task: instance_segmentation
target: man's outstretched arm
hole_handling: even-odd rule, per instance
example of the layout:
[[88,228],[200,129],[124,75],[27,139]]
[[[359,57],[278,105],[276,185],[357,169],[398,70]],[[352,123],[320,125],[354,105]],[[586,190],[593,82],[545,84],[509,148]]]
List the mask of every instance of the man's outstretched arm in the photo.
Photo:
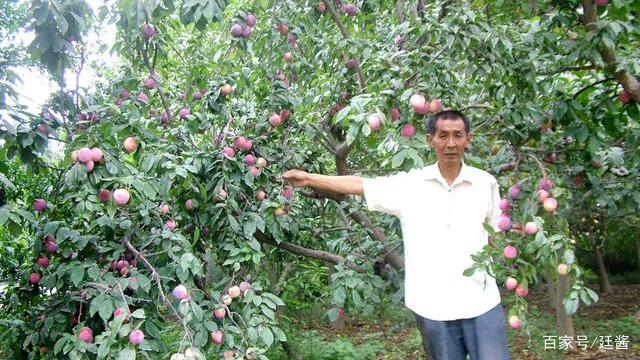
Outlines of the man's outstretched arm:
[[362,178],[358,176],[331,176],[312,173],[308,173],[304,171],[295,169],[287,171],[283,174],[284,180],[296,187],[310,187],[318,190],[334,192],[341,194],[348,195],[352,194],[357,195],[363,195],[364,191]]

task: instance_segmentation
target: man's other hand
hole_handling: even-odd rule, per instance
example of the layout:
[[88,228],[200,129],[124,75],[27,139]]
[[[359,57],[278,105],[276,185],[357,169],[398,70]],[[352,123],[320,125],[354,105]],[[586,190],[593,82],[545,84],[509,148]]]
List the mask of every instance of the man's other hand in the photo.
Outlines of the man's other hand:
[[286,172],[283,175],[284,180],[296,187],[304,187],[308,185],[309,174],[307,172],[300,170],[294,169]]

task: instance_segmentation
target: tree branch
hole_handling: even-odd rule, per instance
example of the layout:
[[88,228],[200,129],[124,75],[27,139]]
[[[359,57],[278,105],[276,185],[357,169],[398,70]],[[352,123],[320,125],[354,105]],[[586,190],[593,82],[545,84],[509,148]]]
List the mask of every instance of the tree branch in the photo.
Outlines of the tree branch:
[[548,176],[543,164],[542,163],[535,155],[529,154],[523,154],[533,159],[538,165],[540,169],[542,174],[543,174],[543,178],[548,178]]
[[598,68],[594,65],[585,65],[583,66],[569,66],[562,68],[539,73],[539,75],[546,75],[544,76],[553,75],[569,71],[575,71],[594,70]]
[[486,104],[470,104],[460,109],[460,111],[464,111],[472,109],[490,109],[494,108],[490,105]]
[[335,155],[336,154],[335,145],[333,141],[329,138],[326,135],[318,126],[317,124],[311,124],[311,126],[318,134],[321,138],[321,144],[330,152]]
[[221,128],[214,142],[215,145],[218,146],[221,144],[224,139],[224,132],[226,128],[230,125],[233,120],[233,118],[230,113],[231,112],[227,111],[227,116],[228,120],[226,124],[222,127]]
[[293,263],[291,262],[287,262],[284,267],[284,269],[280,275],[280,276],[274,287],[273,294],[277,295],[279,296],[282,291],[282,289],[286,280],[293,269]]
[[450,0],[446,0],[442,2],[441,8],[438,16],[438,20],[442,20],[448,13],[448,7],[452,1]]
[[[334,21],[338,26],[342,35],[343,35],[344,39],[348,39],[349,37],[347,32],[339,16],[331,3],[327,0],[322,0],[326,6],[330,13]],[[365,82],[363,74],[360,65],[359,61],[356,61],[356,71],[358,75],[358,78],[361,92],[364,92],[365,86]]]
[[51,139],[61,142],[65,143],[69,143],[69,141],[67,140],[62,139],[55,137],[49,135],[48,137],[47,135],[47,139]]
[[372,238],[383,244],[384,251],[383,256],[386,263],[388,263],[398,270],[405,268],[404,259],[399,255],[395,251],[386,238],[381,228],[373,225],[373,221],[364,213],[361,211],[355,211],[349,214],[351,218],[355,220],[359,224],[367,231]]
[[64,98],[65,100],[64,84],[65,86],[64,77],[64,67],[61,66],[59,83],[60,87],[60,107],[59,111],[62,120],[62,124],[66,130],[69,138],[70,143],[73,139],[73,133],[68,125],[68,119],[65,113]]
[[342,35],[346,40],[348,37],[348,35],[344,26],[340,19],[340,18],[330,1],[326,0],[322,0],[322,1],[326,6],[330,13],[334,21],[338,26]]
[[76,112],[79,112],[80,108],[79,99],[80,95],[79,94],[79,79],[85,63],[85,47],[83,44],[82,49],[82,51],[80,55],[81,57],[81,62],[78,70],[76,74],[76,81],[75,102],[75,106]]
[[[624,88],[635,102],[640,102],[640,81],[636,78],[627,70],[623,68],[619,68],[619,64],[614,49],[610,48],[605,45],[598,46],[598,51],[605,64],[605,70],[613,76]],[[586,28],[590,31],[596,31],[597,15],[597,10],[593,0],[582,0],[583,8],[583,22]]]
[[609,77],[601,80],[600,80],[588,85],[585,87],[581,89],[573,95],[573,99],[576,99],[579,95],[580,94],[590,88],[599,84],[613,80],[615,79],[611,77]]
[[341,256],[321,250],[316,250],[310,249],[283,241],[277,242],[269,237],[258,229],[254,235],[259,242],[268,244],[290,252],[308,257],[322,260],[337,264],[344,264],[353,269],[360,272],[365,272],[365,270],[356,264],[348,262],[346,259]]
[[[373,221],[364,213],[360,211],[356,211],[349,214],[349,216],[364,228],[373,239],[383,244],[384,251],[383,256],[386,262],[390,264],[397,269],[404,269],[404,261],[402,257],[397,254],[386,238],[382,230],[378,227],[373,226]],[[346,197],[336,193],[319,191],[317,190],[307,191],[303,190],[298,193],[306,197],[319,199],[322,198],[328,198],[340,203],[345,201]]]
[[155,57],[154,55],[153,65],[150,61],[147,50],[148,46],[148,39],[146,46],[142,46],[142,54],[144,62],[148,69],[151,77],[153,78],[156,83],[156,87],[162,103],[166,113],[169,120],[173,121],[173,114],[172,114],[165,95],[162,89],[160,78],[156,75],[155,68]]
[[165,295],[159,276],[156,270],[149,262],[144,255],[135,248],[131,243],[128,236],[125,236],[122,241],[123,245],[134,255],[134,257],[140,260],[146,269],[150,271],[152,279],[155,281],[158,288],[159,295],[164,304],[171,308],[175,314],[176,317],[182,321],[182,318]]
[[501,172],[515,169],[516,163],[514,162],[510,163],[503,164],[489,169],[486,171],[492,174],[496,175]]

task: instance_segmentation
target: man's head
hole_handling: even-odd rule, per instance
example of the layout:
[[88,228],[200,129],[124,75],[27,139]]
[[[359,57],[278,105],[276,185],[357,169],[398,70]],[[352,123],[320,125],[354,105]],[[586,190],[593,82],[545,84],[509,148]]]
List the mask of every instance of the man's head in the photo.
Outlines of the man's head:
[[430,118],[427,125],[428,133],[428,141],[437,154],[438,161],[444,165],[457,165],[463,157],[465,149],[471,141],[470,132],[470,123],[466,116],[459,111],[451,110],[445,110],[434,115]]

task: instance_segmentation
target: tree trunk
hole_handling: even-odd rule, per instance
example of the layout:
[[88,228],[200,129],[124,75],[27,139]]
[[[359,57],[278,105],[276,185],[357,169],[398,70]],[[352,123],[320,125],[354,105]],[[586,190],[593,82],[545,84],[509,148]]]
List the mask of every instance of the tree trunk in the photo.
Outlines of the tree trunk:
[[[277,271],[277,266],[267,266],[268,262],[262,264],[266,267],[268,276],[270,280],[270,284],[273,288],[272,293],[277,296],[280,296],[283,290],[284,283],[289,275],[293,266],[291,262],[287,262],[279,277]],[[290,345],[289,340],[280,343],[283,349],[288,355],[290,359],[297,360],[303,360],[301,355]],[[276,309],[276,315],[278,320],[280,321],[284,314],[284,306],[278,306]]]
[[284,342],[281,342],[283,349],[289,356],[290,359],[297,360],[303,360],[302,356],[298,353],[290,346],[288,341]]
[[214,256],[210,249],[205,250],[205,264],[206,268],[205,277],[206,284],[212,284],[214,281],[214,273],[215,261]]
[[448,13],[448,7],[452,1],[453,0],[446,0],[442,2],[440,10],[438,17],[438,20],[442,20]]
[[529,3],[530,3],[531,13],[532,16],[536,16],[537,14],[537,0],[530,0]]
[[613,292],[608,278],[608,274],[605,266],[602,254],[594,239],[593,245],[596,257],[598,268],[600,284],[600,288],[601,292],[609,294]]
[[404,7],[403,0],[396,0],[396,17],[399,23],[403,23],[405,19]]
[[636,240],[636,247],[637,259],[637,263],[639,274],[640,272],[640,236],[638,236]]
[[563,300],[570,286],[568,275],[562,275],[558,274],[556,301],[556,323],[559,336],[568,336],[571,342],[571,349],[575,349],[574,337],[575,333],[571,316],[567,315],[564,307]]
[[[293,262],[286,262],[282,268],[280,272],[280,276],[277,278],[277,282],[275,281],[271,283],[273,287],[272,293],[276,295],[276,296],[280,296],[284,288],[287,279],[294,268]],[[277,315],[281,317],[284,313],[284,306],[279,306],[276,310]]]
[[418,11],[420,15],[421,19],[423,19],[427,16],[426,11],[426,5],[427,5],[424,0],[418,0]]
[[545,269],[545,273],[547,282],[547,288],[549,299],[549,305],[551,309],[556,309],[557,298],[556,293],[556,288],[554,284],[554,275],[555,271],[551,265],[550,265]]
[[[592,223],[589,230],[588,235],[595,253],[599,276],[600,289],[602,293],[610,294],[612,291],[611,285],[608,278],[608,273],[605,266],[602,254],[596,240],[596,232],[594,228],[594,224]],[[598,214],[594,219],[600,223]],[[604,240],[604,230],[600,234]]]
[[417,4],[415,5],[410,5],[410,12],[411,18],[412,18],[414,22],[418,23],[418,15]]

